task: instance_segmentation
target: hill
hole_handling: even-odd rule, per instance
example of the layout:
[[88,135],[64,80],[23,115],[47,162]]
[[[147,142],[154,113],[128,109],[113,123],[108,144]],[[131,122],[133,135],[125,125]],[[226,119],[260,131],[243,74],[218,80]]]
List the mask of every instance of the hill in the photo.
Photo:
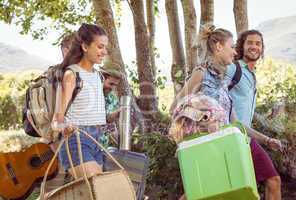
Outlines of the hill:
[[13,46],[2,43],[0,43],[0,73],[14,72],[18,72],[31,69],[43,70],[47,68],[52,63],[40,57],[33,55],[32,55],[21,49]]
[[260,30],[263,33],[265,42],[265,55],[270,56],[276,59],[282,60],[291,63],[296,64],[296,25],[295,20],[296,22],[296,16],[291,16],[289,17],[279,18],[263,22],[256,29]]

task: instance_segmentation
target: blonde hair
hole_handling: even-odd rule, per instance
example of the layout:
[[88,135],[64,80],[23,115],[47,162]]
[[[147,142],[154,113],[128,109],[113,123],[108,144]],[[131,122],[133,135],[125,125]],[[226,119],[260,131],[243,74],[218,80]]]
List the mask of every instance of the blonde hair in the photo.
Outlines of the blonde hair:
[[176,121],[173,121],[169,130],[169,136],[177,143],[179,143],[184,138],[185,132],[184,130],[185,126],[185,122],[186,118],[182,118]]
[[178,143],[182,141],[185,136],[187,136],[198,133],[212,133],[217,131],[221,126],[225,125],[225,120],[227,116],[222,106],[214,99],[201,93],[190,95],[186,96],[179,100],[179,102],[174,111],[172,118],[172,123],[169,132],[170,137]]
[[222,44],[224,44],[228,39],[233,37],[232,33],[229,31],[225,29],[220,28],[216,29],[215,25],[210,24],[206,24],[201,27],[201,30],[197,38],[197,46],[198,50],[199,64],[202,64],[212,62],[212,57],[214,54],[216,50],[216,45],[218,42]]
[[[221,122],[220,124],[219,121],[215,120],[203,122],[194,122],[194,121],[190,119],[185,117],[181,117],[181,118],[173,122],[171,125],[169,132],[170,137],[177,143],[181,142],[187,134],[187,136],[189,135],[199,133],[197,134],[206,133],[212,133],[218,131],[221,126]],[[192,127],[188,129],[188,126],[190,126]]]

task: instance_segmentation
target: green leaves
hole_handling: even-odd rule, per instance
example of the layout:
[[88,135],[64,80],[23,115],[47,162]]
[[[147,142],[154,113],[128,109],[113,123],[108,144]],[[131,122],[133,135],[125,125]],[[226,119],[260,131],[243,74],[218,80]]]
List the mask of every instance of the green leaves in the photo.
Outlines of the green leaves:
[[1,74],[0,79],[0,129],[16,129],[21,127],[22,117],[22,110],[24,105],[25,93],[26,90],[30,81],[36,74],[24,72],[25,73],[12,75],[5,74]]
[[182,70],[178,70],[175,74],[176,79],[177,78],[181,78],[181,77],[183,74]]
[[256,75],[257,73],[258,89],[258,101],[259,105],[262,104],[270,105],[276,102],[284,101],[285,102],[296,103],[296,85],[295,81],[296,77],[296,71],[295,67],[289,64],[277,62],[269,58],[264,61],[257,66],[257,70]]
[[26,34],[30,33],[34,39],[45,39],[45,37],[48,33],[52,29],[60,31],[63,33],[76,28],[74,27],[84,22],[94,22],[95,20],[92,5],[89,0],[79,0],[75,1],[65,0],[46,0],[48,1],[40,0],[8,0],[4,3],[0,3],[0,19],[6,23],[13,23],[21,27],[20,34]]
[[166,81],[167,81],[167,77],[166,76],[162,76],[158,75],[156,81],[156,87],[160,89],[165,89]]

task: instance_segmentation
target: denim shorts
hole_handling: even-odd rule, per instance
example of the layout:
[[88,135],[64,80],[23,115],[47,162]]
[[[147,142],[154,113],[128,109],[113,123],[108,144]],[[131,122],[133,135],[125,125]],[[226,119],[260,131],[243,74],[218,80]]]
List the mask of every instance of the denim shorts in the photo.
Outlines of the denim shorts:
[[[89,138],[82,133],[80,133],[81,149],[82,150],[83,162],[96,161],[98,164],[103,166],[104,160],[103,156],[103,152],[100,147]],[[79,129],[81,129],[88,133],[90,135],[97,141],[102,145],[106,145],[106,140],[105,136],[102,132],[98,126],[79,126]],[[73,133],[68,139],[69,147],[70,152],[74,167],[81,164],[79,156],[78,151],[77,139],[76,134]],[[65,170],[71,168],[66,148],[66,144],[63,144],[60,151],[59,156],[60,161]]]

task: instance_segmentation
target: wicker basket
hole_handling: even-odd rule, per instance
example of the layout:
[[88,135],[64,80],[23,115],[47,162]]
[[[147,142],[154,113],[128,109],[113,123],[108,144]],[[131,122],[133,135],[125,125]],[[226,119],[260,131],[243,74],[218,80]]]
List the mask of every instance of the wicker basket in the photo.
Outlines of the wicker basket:
[[[135,200],[136,198],[135,192],[132,183],[124,169],[106,149],[93,138],[88,134],[82,130],[78,130],[87,136],[91,139],[105,152],[107,156],[113,160],[116,165],[121,169],[109,172],[103,172],[98,174],[94,174],[87,177],[85,170],[84,172],[84,176],[80,178],[75,178],[75,180],[67,184],[45,194],[45,190],[46,180],[47,174],[51,166],[51,162],[44,177],[41,187],[40,200],[71,200],[75,199],[88,200],[117,200],[121,199],[128,200]],[[78,149],[80,156],[82,161],[82,156],[79,136],[77,132]],[[65,140],[63,139],[58,148],[53,158],[54,161],[61,147]],[[73,171],[74,171],[73,165],[72,167]]]

